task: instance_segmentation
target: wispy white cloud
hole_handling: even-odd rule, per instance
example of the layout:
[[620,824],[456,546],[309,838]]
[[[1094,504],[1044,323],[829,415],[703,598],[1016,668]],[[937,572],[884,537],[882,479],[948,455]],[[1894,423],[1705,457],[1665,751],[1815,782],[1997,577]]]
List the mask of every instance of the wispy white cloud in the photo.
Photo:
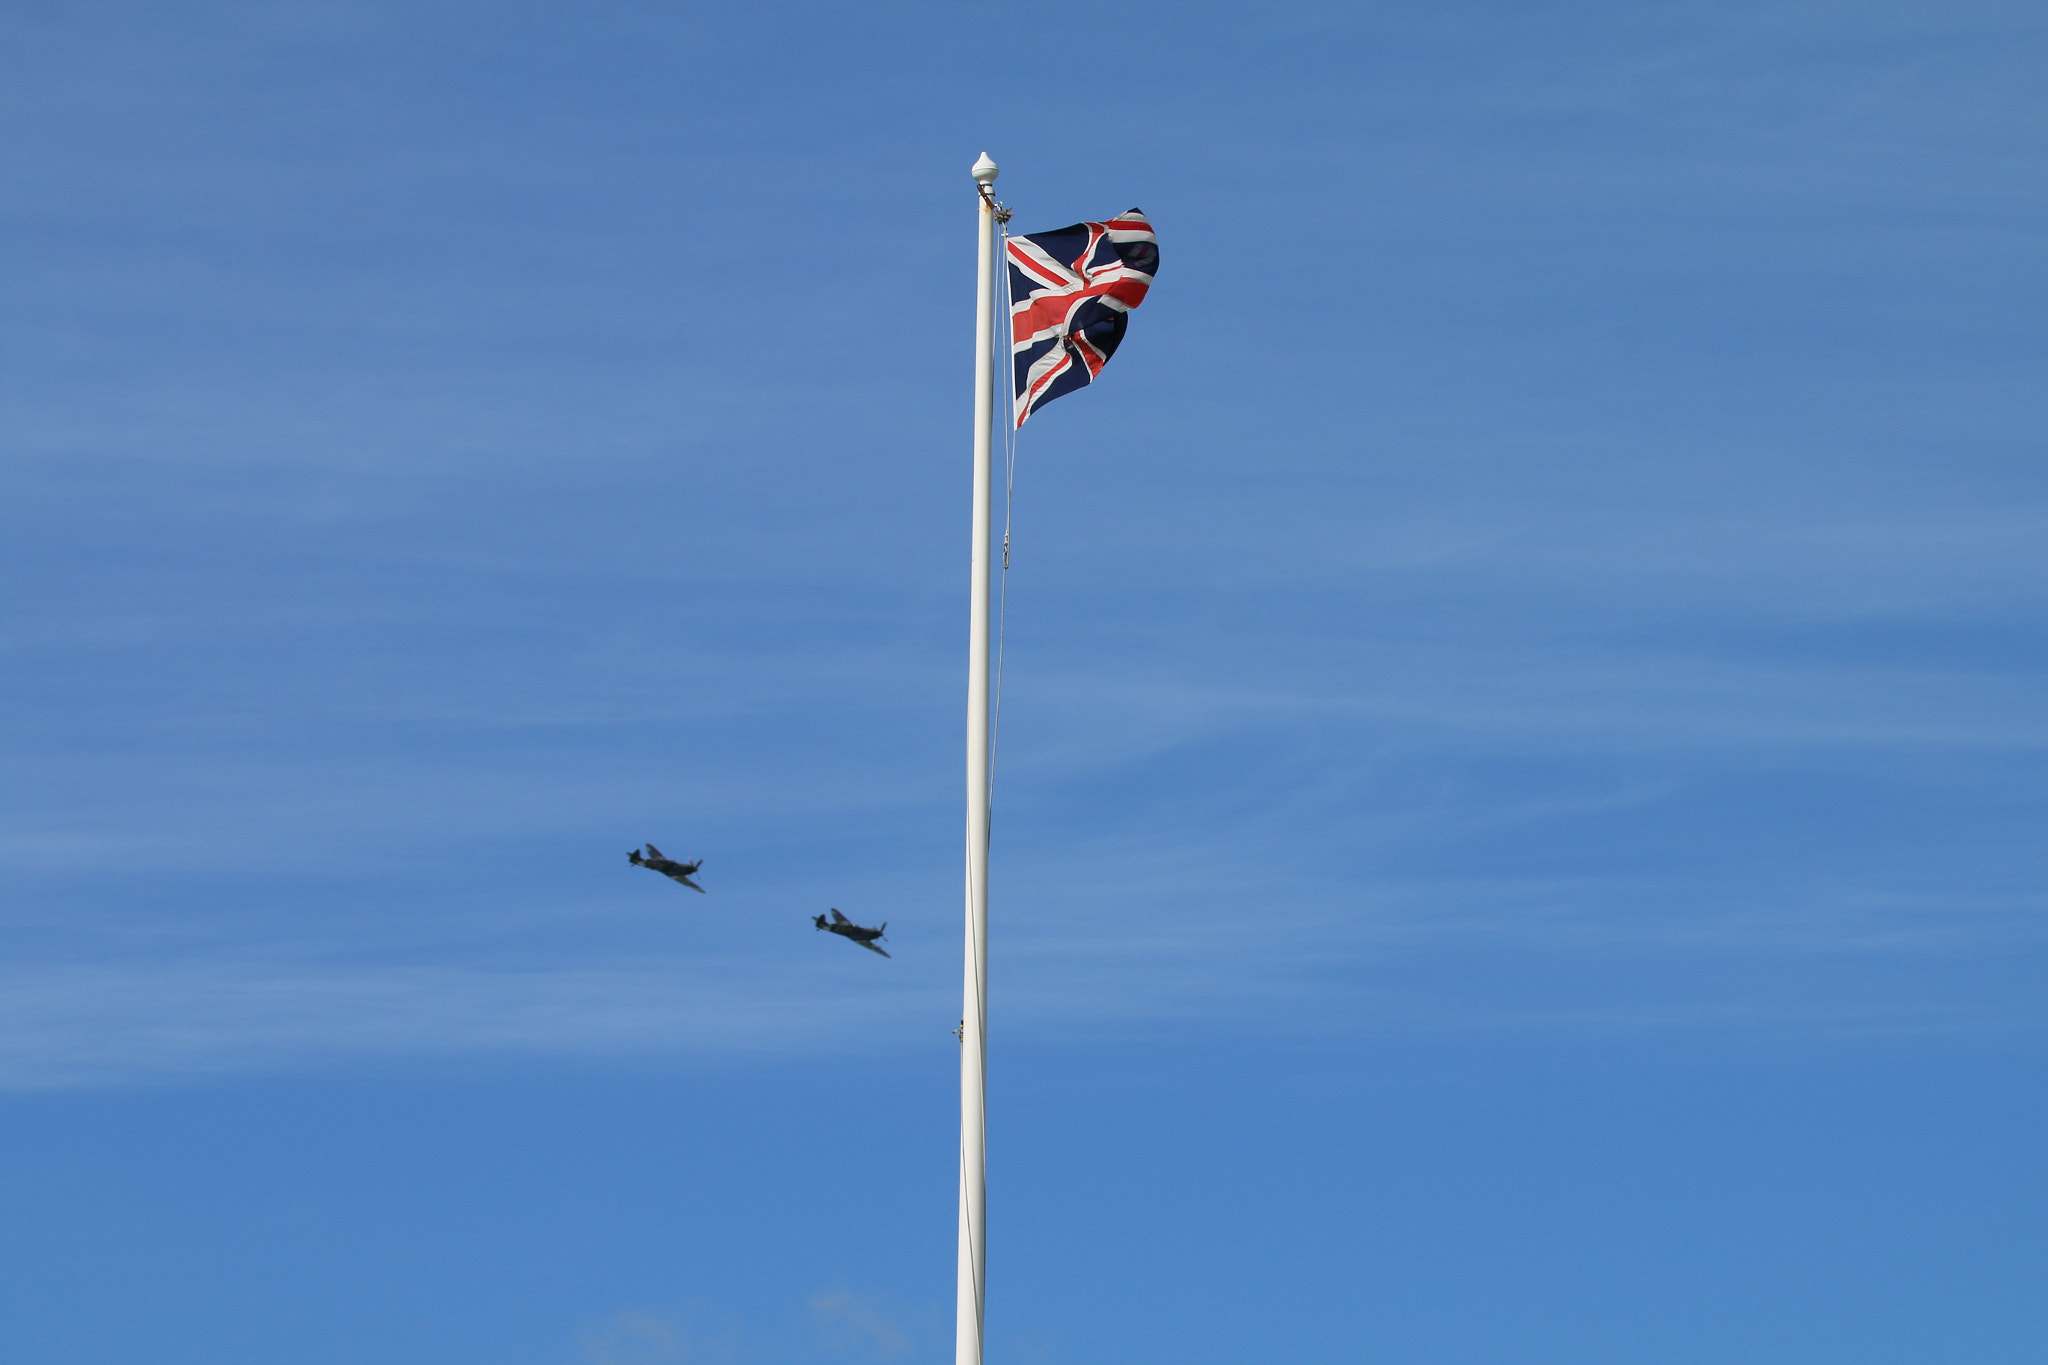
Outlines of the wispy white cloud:
[[74,965],[15,962],[0,974],[0,1087],[26,1089],[171,1080],[385,1058],[488,1054],[548,1057],[682,1058],[831,1050],[846,1044],[849,1025],[890,1035],[921,1015],[931,1017],[933,1037],[949,1004],[916,990],[873,993],[829,985],[816,974],[723,974],[689,962],[634,969],[579,966],[527,971],[201,959]]
[[646,1313],[621,1313],[605,1324],[586,1329],[580,1342],[582,1357],[591,1365],[661,1365],[665,1362],[680,1362],[688,1359],[674,1323],[670,1320]]
[[682,1314],[624,1311],[586,1328],[579,1338],[579,1356],[586,1365],[732,1365],[744,1358],[741,1329],[734,1322],[715,1323],[712,1314],[701,1310]]
[[[1723,880],[1702,886],[1668,875],[1339,876],[1225,860],[1200,847],[1107,839],[1010,860],[996,894],[995,1014],[1012,1038],[1169,1029],[1307,1038],[1428,1030],[1679,1028],[1807,1033],[2032,1029],[2043,1022],[2031,993],[1964,986],[1990,970],[2048,955],[2048,901],[2025,887],[1905,888],[1874,881]],[[513,926],[491,923],[432,942],[385,922],[361,943],[336,933],[254,957],[247,928],[201,941],[136,942],[123,957],[51,947],[0,968],[0,1088],[114,1085],[402,1059],[490,1056],[666,1063],[937,1046],[958,1010],[954,928],[942,912],[895,926],[895,960],[849,959],[767,925],[768,939],[624,950],[617,930],[536,910]]]
[[871,1305],[849,1291],[842,1289],[819,1293],[810,1300],[811,1313],[826,1329],[828,1337],[834,1345],[864,1357],[885,1361],[902,1359],[910,1352],[911,1340],[907,1333],[880,1313]]

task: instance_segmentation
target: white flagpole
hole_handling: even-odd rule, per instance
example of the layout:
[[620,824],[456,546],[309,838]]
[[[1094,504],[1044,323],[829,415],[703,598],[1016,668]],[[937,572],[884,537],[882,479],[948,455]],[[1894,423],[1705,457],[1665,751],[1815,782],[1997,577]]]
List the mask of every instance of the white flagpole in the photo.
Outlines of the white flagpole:
[[989,719],[993,389],[995,208],[990,187],[999,173],[996,165],[984,152],[970,172],[977,183],[979,234],[976,310],[974,472],[966,770],[965,946],[961,1040],[961,1127],[956,1338],[956,1365],[981,1365],[984,1331],[985,1277],[985,1089],[987,986],[987,859],[989,844]]

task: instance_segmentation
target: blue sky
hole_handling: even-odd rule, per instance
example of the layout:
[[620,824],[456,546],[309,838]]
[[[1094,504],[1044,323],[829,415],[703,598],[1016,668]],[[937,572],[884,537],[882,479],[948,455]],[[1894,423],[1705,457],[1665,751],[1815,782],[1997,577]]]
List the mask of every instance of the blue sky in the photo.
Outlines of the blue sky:
[[[1044,409],[1022,436],[993,886],[991,1362],[2034,1362],[2041,1354],[2045,778],[2044,19],[2025,5],[1103,5],[1053,16],[971,5],[18,5],[4,33],[5,909],[0,911],[0,1340],[10,1358],[55,1362],[933,1362],[949,1359],[973,207],[965,168],[986,148],[1026,232],[1142,206],[1160,230],[1162,273],[1102,384]],[[624,864],[643,841],[707,859],[701,899]],[[810,931],[826,905],[891,926],[888,963]]]

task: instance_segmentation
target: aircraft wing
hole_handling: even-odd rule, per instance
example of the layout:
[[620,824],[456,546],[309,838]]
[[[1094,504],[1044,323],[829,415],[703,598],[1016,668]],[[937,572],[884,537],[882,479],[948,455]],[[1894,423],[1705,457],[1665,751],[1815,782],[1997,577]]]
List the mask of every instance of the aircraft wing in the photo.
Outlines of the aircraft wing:
[[649,854],[654,858],[660,859],[665,857],[658,848],[650,843],[646,845]]
[[891,954],[879,947],[871,941],[863,940],[856,940],[860,946],[885,957],[891,957]]
[[829,911],[833,920],[836,924],[849,924],[852,922],[834,907]]

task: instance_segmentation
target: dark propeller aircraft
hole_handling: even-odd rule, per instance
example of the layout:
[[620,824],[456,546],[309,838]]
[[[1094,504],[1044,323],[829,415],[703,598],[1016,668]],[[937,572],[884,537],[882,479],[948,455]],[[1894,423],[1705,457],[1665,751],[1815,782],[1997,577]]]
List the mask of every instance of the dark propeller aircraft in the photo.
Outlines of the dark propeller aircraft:
[[689,878],[702,866],[702,859],[684,864],[668,858],[649,842],[646,846],[646,857],[637,850],[629,852],[629,860],[633,865],[649,868],[665,875],[685,886],[703,893],[704,889]]
[[830,912],[831,922],[823,915],[814,916],[815,927],[844,937],[869,950],[885,957],[891,956],[888,952],[877,946],[875,940],[882,938],[886,930],[886,922],[876,929],[856,925],[834,907]]

